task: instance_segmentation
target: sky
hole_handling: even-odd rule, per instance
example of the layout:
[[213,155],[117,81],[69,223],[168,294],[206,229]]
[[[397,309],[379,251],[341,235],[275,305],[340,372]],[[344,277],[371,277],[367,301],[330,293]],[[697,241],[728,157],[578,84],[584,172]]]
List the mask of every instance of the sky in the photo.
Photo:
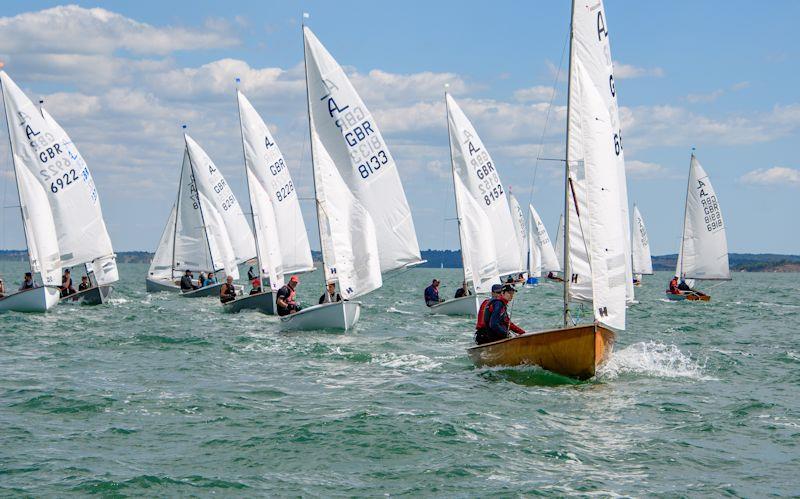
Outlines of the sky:
[[[312,248],[319,248],[314,211],[302,60],[301,14],[310,12],[309,26],[343,67],[372,112],[398,164],[422,249],[458,248],[443,95],[445,82],[472,121],[493,157],[503,181],[523,205],[532,201],[553,237],[563,202],[563,166],[537,157],[564,157],[566,61],[562,56],[568,32],[570,2],[401,1],[209,2],[153,1],[62,4],[51,2],[5,0],[0,15],[0,57],[8,73],[33,101],[41,98],[81,151],[93,173],[115,250],[154,250],[175,198],[183,150],[182,123],[213,159],[246,207],[246,194],[234,78],[271,128],[300,194]],[[795,35],[800,2],[703,2],[676,0],[666,3],[607,0],[605,4],[622,122],[630,203],[637,203],[647,226],[653,255],[678,252],[691,147],[712,180],[722,208],[731,252],[800,253],[800,161],[796,150],[800,133],[800,46]],[[7,140],[0,141],[0,189],[3,203],[0,248],[24,248]]]

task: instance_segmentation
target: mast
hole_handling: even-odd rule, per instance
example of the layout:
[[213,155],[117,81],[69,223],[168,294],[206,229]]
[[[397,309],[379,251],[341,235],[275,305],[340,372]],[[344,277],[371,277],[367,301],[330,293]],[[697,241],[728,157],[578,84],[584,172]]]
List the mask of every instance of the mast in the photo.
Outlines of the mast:
[[[175,218],[173,226],[172,254],[171,271],[170,275],[173,280],[175,276],[175,252],[177,236],[177,221],[180,213],[181,191],[183,179],[183,169],[181,165],[179,180],[179,187],[175,207]],[[185,143],[184,153],[188,158],[188,148]],[[182,129],[186,129],[186,125],[182,125]]]
[[[466,282],[466,273],[464,253],[464,247],[461,230],[461,219],[459,210],[458,195],[456,191],[456,176],[454,159],[453,154],[452,141],[450,133],[450,126],[449,119],[450,115],[449,110],[449,106],[447,100],[447,90],[445,90],[446,117],[448,133],[448,142],[451,160],[451,170],[453,178],[455,205],[457,218],[459,241],[461,251],[462,267],[463,278]],[[446,83],[446,88],[450,85]],[[473,288],[474,286],[474,278],[473,280]]]
[[[312,168],[312,185],[314,192],[314,198],[317,215],[317,222],[318,234],[323,263],[323,275],[325,272],[325,256],[324,244],[322,240],[321,217],[320,215],[321,211],[317,194],[315,174],[314,155],[314,148],[313,133],[311,127],[311,113],[310,106],[311,106],[309,85],[308,70],[306,52],[306,45],[304,33],[305,23],[301,19],[301,32],[303,39],[304,72],[306,83],[307,105],[307,117],[309,125],[309,134]],[[307,18],[307,14],[303,13],[303,19]]]
[[569,195],[571,187],[569,156],[569,141],[571,94],[571,84],[574,29],[573,30],[574,16],[575,0],[571,1],[571,11],[569,31],[569,53],[567,99],[567,118],[566,135],[564,197],[564,226],[563,287],[563,323],[564,327],[568,327],[570,320],[569,297],[569,285],[571,277],[571,273],[569,255]]
[[685,238],[685,234],[686,220],[688,209],[688,198],[689,190],[691,187],[690,183],[691,181],[691,175],[694,156],[694,152],[695,148],[693,146],[690,161],[690,168],[689,175],[687,175],[687,188],[685,194],[684,221],[683,219],[681,242],[680,252],[678,256],[680,259],[680,265],[678,278],[681,279],[683,276],[683,257]]
[[[200,212],[203,231],[206,237],[207,245],[209,251],[209,255],[211,263],[211,271],[216,272],[216,267],[213,258],[213,253],[211,250],[211,245],[208,232],[208,229],[205,221],[201,202],[199,192],[196,185],[195,175],[193,163],[190,152],[188,152],[188,143],[186,143],[186,136],[184,136],[190,167],[190,172],[192,179],[192,183],[197,199],[198,208]],[[176,222],[176,228],[177,226],[177,220]]]
[[[258,271],[259,283],[263,278],[262,271],[263,267],[260,250],[259,239],[259,232],[256,225],[256,218],[253,207],[249,179],[249,174],[247,166],[247,158],[245,150],[244,134],[241,111],[239,100],[239,94],[238,85],[240,80],[237,76],[236,80],[237,102],[237,110],[239,115],[240,127],[240,133],[242,145],[243,158],[245,169],[245,174],[251,218],[253,230]],[[265,289],[263,283],[261,283],[261,290]]]
[[[28,252],[29,270],[33,276],[33,266],[30,257],[30,249],[27,231],[27,226],[23,210],[19,180],[17,173],[13,142],[11,138],[11,124],[9,119],[5,102],[6,101],[5,89],[0,82],[0,89],[2,89],[4,104],[3,108],[8,130],[9,145],[12,159],[12,168],[14,172],[15,182],[17,188],[20,212],[23,225],[23,231]],[[2,68],[2,63],[0,63],[0,68]]]

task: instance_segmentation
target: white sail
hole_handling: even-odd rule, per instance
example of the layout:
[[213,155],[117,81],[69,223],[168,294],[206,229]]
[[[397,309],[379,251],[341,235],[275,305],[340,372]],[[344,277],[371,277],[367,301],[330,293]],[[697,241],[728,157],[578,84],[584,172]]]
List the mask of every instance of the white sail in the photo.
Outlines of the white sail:
[[339,65],[311,31],[304,26],[304,44],[307,72],[310,114],[314,121],[319,142],[325,149],[348,189],[373,218],[377,232],[381,269],[385,272],[421,262],[420,252],[410,211],[395,162],[381,134],[376,122]]
[[2,86],[4,106],[11,145],[11,151],[16,178],[31,271],[40,274],[44,285],[60,285],[62,267],[55,221],[49,201],[49,191],[45,187],[45,176],[49,177],[49,163],[55,164],[56,158],[62,161],[64,156],[57,138],[46,126],[43,119],[31,102],[4,71],[0,71],[0,82]]
[[567,194],[569,205],[569,215],[570,219],[569,232],[570,245],[569,250],[570,275],[564,277],[570,279],[569,290],[570,301],[592,303],[592,294],[591,267],[589,249],[591,245],[591,233],[589,229],[588,205],[584,164],[583,162],[577,167],[573,166],[570,170],[570,186]]
[[304,272],[314,269],[308,238],[299,203],[297,192],[283,155],[262,118],[243,94],[237,91],[246,164],[257,179],[261,189],[271,203],[277,222],[277,233],[267,238],[276,238],[279,243],[284,273]]
[[529,205],[529,215],[532,222],[532,233],[534,240],[534,244],[538,249],[540,256],[540,270],[546,272],[556,272],[561,271],[560,263],[551,241],[544,225],[539,215],[532,205]]
[[[594,87],[609,115],[615,166],[616,166],[618,186],[615,190],[619,197],[620,221],[626,229],[624,237],[626,261],[631,262],[631,248],[627,188],[621,128],[609,38],[609,32],[602,0],[596,0],[592,2],[581,2],[573,0],[573,31],[572,50],[570,59],[572,65],[570,87],[569,147],[568,156],[571,169],[575,169],[577,162],[584,160],[584,146],[580,134],[582,106],[580,95],[581,89],[574,83],[577,76],[574,66],[578,63],[583,65],[587,77],[583,84]],[[627,264],[625,269],[627,277],[626,288],[626,298],[630,303],[634,298],[631,264]],[[584,178],[579,174],[577,178]]]
[[515,229],[517,243],[519,248],[520,262],[520,269],[517,271],[522,272],[525,268],[525,264],[527,256],[527,240],[526,217],[519,203],[513,194],[509,193],[509,202],[513,225]]
[[354,196],[340,175],[339,170],[322,142],[318,137],[315,120],[313,114],[310,121],[316,198],[318,206],[321,240],[323,251],[326,282],[338,281],[341,295],[345,299],[351,299],[379,288],[382,282],[377,233],[371,215]]
[[178,197],[176,202],[176,206],[171,259],[172,263],[171,267],[178,272],[186,270],[215,272],[222,269],[224,265],[224,258],[218,254],[212,254],[212,247],[207,234],[200,205],[200,199],[197,193],[196,184],[189,157],[188,151],[185,147],[180,177]]
[[529,217],[528,222],[527,234],[528,258],[528,277],[540,277],[542,272],[541,252],[537,243],[537,239],[534,234],[535,228],[534,229],[535,221],[533,217]]
[[489,219],[492,231],[481,236],[492,241],[495,247],[499,275],[518,273],[524,266],[520,247],[510,208],[505,193],[505,189],[496,170],[496,166],[471,123],[453,98],[448,93],[446,96],[453,155],[456,172],[467,190]]
[[641,214],[636,204],[634,204],[633,213],[632,255],[632,268],[634,274],[645,275],[649,275],[653,274],[652,262],[647,233]]
[[564,261],[563,263],[564,255],[564,215],[561,213],[557,229],[556,242],[555,248],[556,256],[561,272],[564,268]]
[[226,274],[232,257],[233,267],[255,257],[256,253],[252,233],[241,206],[220,171],[201,147],[189,135],[184,135],[198,193],[201,201],[200,206],[209,234],[214,238],[225,261]]
[[726,280],[730,278],[727,243],[725,227],[718,199],[708,176],[693,154],[692,154],[688,182],[682,243],[678,261],[676,275],[690,279],[711,279]]
[[278,226],[273,206],[269,195],[263,187],[262,180],[249,161],[247,161],[247,167],[248,188],[253,217],[253,231],[257,254],[257,258],[260,266],[260,277],[268,276],[271,289],[276,291],[284,285],[284,276],[285,272],[282,251],[278,234]]
[[148,271],[148,275],[154,278],[169,279],[173,279],[173,255],[175,236],[176,211],[176,205],[173,205],[165,227],[162,233],[156,250]]

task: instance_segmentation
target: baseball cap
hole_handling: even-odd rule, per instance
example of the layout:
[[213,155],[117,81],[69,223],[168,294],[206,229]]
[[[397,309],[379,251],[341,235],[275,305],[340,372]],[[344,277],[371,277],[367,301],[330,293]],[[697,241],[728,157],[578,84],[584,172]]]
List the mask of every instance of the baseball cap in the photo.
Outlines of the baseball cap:
[[516,292],[516,288],[513,285],[507,284],[503,286],[501,292]]
[[293,275],[292,277],[291,275],[290,282],[300,283],[299,282],[299,278],[297,276]]
[[503,289],[503,285],[501,284],[494,284],[493,286],[492,284],[491,291],[493,293],[499,293]]

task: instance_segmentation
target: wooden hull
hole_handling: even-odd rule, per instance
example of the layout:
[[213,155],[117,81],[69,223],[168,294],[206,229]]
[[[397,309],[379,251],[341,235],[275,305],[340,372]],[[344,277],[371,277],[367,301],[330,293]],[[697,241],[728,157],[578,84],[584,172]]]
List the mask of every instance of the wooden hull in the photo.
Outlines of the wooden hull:
[[60,302],[75,302],[79,301],[85,305],[97,305],[105,303],[110,296],[113,290],[113,286],[109,285],[101,285],[103,286],[93,287],[62,298],[60,298]]
[[477,317],[477,312],[482,300],[477,294],[464,297],[456,298],[429,307],[429,313],[433,314],[454,315],[463,315]]
[[286,331],[293,330],[328,330],[333,329],[346,331],[354,327],[360,316],[361,302],[343,301],[339,302],[315,305],[294,314],[281,317],[281,329]]
[[615,336],[612,331],[602,326],[590,324],[580,326],[529,333],[523,335],[469,348],[468,353],[477,366],[504,366],[537,365],[549,371],[563,375],[580,379],[588,379],[595,375],[597,366],[603,363],[611,353]]
[[146,292],[160,292],[164,291],[169,292],[180,292],[180,287],[172,281],[167,279],[160,279],[146,278]]
[[195,290],[187,291],[181,291],[180,296],[187,298],[194,298],[207,297],[214,296],[219,297],[220,289],[224,283],[218,283],[213,285],[203,287]]
[[256,310],[269,315],[275,315],[275,294],[270,291],[268,292],[238,297],[234,300],[223,304],[223,311],[230,313],[237,313],[242,310]]
[[0,299],[0,312],[11,311],[35,313],[41,313],[46,311],[58,304],[60,296],[59,288],[47,286],[37,287],[17,292],[6,296]]
[[667,299],[674,301],[702,301],[707,302],[711,299],[710,295],[684,294],[678,295],[666,292]]

